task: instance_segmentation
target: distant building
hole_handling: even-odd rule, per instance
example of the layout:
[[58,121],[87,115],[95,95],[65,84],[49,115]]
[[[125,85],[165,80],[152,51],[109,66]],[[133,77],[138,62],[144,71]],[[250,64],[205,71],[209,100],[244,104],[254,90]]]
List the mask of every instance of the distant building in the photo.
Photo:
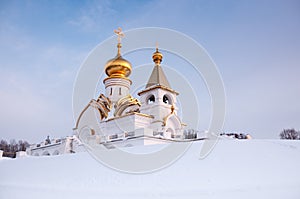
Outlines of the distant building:
[[49,135],[45,141],[37,144],[30,145],[27,149],[26,151],[27,155],[38,156],[43,156],[58,155],[62,154],[75,153],[85,151],[85,150],[82,144],[75,134],[74,136],[69,136],[65,138],[59,139],[49,139]]

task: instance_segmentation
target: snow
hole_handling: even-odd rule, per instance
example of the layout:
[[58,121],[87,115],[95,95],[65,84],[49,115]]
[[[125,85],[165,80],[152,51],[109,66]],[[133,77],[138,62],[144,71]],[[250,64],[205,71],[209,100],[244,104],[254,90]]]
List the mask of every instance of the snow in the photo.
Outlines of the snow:
[[10,199],[21,198],[50,198],[81,198],[181,198],[243,198],[300,199],[300,193],[300,154],[300,141],[266,140],[220,140],[210,155],[203,159],[198,159],[203,141],[194,142],[185,154],[173,164],[165,168],[155,172],[144,174],[131,174],[117,171],[107,167],[95,160],[87,153],[82,153],[45,157],[25,157],[14,159],[0,159],[0,198]]

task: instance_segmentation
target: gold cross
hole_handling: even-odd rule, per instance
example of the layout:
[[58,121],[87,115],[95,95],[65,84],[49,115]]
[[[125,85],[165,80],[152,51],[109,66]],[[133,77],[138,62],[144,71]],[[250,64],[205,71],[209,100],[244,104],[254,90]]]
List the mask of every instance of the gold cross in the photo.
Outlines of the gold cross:
[[118,39],[118,43],[121,43],[121,39],[125,36],[124,33],[123,33],[121,28],[120,27],[116,30],[114,30],[114,33],[117,35]]

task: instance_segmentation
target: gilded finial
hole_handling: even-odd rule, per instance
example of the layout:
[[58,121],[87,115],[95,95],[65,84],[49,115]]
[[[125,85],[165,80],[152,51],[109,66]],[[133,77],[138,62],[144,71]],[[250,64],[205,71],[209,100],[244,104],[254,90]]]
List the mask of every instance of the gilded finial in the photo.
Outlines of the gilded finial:
[[163,57],[162,52],[161,54],[158,50],[158,42],[156,42],[156,52],[154,52],[152,57],[153,59],[153,63],[154,61],[156,65],[160,65],[161,62]]
[[115,29],[114,32],[117,36],[118,44],[117,43],[118,52],[117,56],[121,56],[121,54],[120,50],[122,46],[121,43],[121,39],[126,35],[121,31],[123,30],[119,27],[116,31]]

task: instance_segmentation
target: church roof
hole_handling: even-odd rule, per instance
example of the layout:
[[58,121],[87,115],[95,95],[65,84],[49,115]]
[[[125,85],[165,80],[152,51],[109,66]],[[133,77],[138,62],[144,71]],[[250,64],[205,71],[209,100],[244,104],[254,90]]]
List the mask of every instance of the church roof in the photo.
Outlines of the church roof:
[[150,77],[146,86],[146,88],[148,88],[152,86],[157,85],[163,86],[168,88],[172,88],[171,87],[162,69],[160,65],[159,66],[158,64],[154,66],[152,73]]
[[157,63],[154,67],[145,89],[139,92],[138,95],[139,95],[150,90],[152,90],[158,88],[165,90],[166,90],[175,94],[178,95],[179,93],[172,89],[166,77],[166,76],[163,71],[162,67],[158,64]]
[[163,58],[163,56],[161,52],[159,52],[158,47],[157,45],[156,50],[153,54],[152,58],[155,65],[154,67],[151,75],[146,86],[146,89],[153,86],[162,86],[168,88],[170,88],[170,85],[160,65],[161,62]]
[[175,94],[178,95],[179,93],[172,89],[171,88],[171,87],[161,66],[160,65],[161,62],[163,57],[162,52],[161,54],[158,50],[158,48],[156,48],[156,52],[154,52],[152,57],[155,64],[149,79],[144,90],[141,91],[137,94],[139,95],[150,90],[158,88],[166,90]]
[[149,91],[152,90],[159,88],[173,93],[177,95],[178,95],[180,94],[176,91],[168,87],[163,86],[159,85],[155,85],[150,87],[149,87],[139,92],[138,95],[142,95],[141,94]]

